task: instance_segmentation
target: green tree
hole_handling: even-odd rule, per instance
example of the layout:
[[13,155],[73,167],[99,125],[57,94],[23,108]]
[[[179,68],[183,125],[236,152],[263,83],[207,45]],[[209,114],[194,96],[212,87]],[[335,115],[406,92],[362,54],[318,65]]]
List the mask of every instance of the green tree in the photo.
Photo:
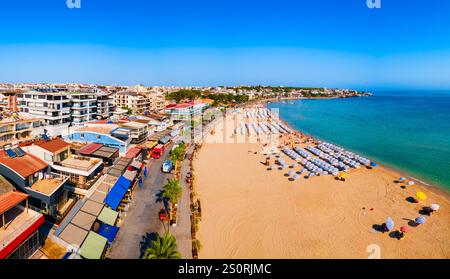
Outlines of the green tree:
[[174,179],[169,179],[168,181],[163,187],[162,197],[163,197],[167,199],[172,203],[170,204],[176,204],[181,197],[182,193],[182,189],[180,185],[178,180]]
[[145,259],[181,259],[181,254],[177,250],[177,245],[175,237],[166,232],[162,237],[158,234],[155,240],[151,241],[148,248],[146,248],[144,256]]

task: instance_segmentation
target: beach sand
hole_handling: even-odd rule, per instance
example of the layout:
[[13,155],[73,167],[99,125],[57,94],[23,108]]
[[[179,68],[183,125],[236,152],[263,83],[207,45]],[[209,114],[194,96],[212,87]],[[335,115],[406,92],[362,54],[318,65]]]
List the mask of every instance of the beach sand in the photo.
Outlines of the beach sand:
[[[382,166],[371,169],[363,167],[351,171],[346,181],[337,181],[331,176],[322,176],[291,181],[284,174],[291,169],[269,171],[264,164],[266,156],[261,154],[262,143],[223,143],[223,139],[233,142],[232,127],[238,122],[232,117],[227,117],[226,125],[222,122],[216,126],[214,135],[208,135],[194,159],[194,174],[195,178],[194,191],[202,205],[202,218],[197,236],[202,246],[198,258],[227,258],[236,259],[259,258],[367,258],[371,256],[386,258],[450,258],[450,204],[448,195],[428,186],[418,184],[402,189],[402,184],[394,182],[401,174]],[[441,204],[441,209],[431,217],[425,216],[427,220],[425,224],[412,228],[404,240],[398,240],[389,233],[382,233],[374,229],[373,225],[381,225],[389,215],[395,221],[395,230],[420,216],[419,210],[433,203]],[[417,191],[424,191],[428,196],[427,200],[416,203],[410,203],[407,198],[415,195]],[[282,155],[288,164],[294,161]]]

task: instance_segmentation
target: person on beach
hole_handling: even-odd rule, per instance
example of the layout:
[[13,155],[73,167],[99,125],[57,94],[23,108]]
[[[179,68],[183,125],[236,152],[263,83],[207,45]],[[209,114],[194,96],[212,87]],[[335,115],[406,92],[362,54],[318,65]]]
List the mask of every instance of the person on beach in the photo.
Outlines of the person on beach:
[[397,231],[397,236],[398,240],[403,240],[405,238],[406,234],[406,233],[401,231]]

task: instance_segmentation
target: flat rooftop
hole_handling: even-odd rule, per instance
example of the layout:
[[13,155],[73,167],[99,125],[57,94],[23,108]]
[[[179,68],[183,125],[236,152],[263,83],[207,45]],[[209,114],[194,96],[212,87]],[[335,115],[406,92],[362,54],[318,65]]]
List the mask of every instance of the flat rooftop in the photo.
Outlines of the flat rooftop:
[[31,187],[32,190],[42,193],[46,195],[50,195],[57,189],[64,184],[64,183],[67,179],[67,178],[59,176],[50,179],[46,178],[41,179],[34,183]]
[[87,126],[81,127],[76,130],[78,132],[84,132],[82,131],[88,132],[92,132],[101,134],[105,134],[109,135],[113,130],[119,127],[118,125],[114,124],[102,124],[102,126]]
[[87,171],[91,170],[92,168],[98,164],[101,160],[96,158],[80,157],[72,156],[61,162],[61,165],[65,167],[70,168]]

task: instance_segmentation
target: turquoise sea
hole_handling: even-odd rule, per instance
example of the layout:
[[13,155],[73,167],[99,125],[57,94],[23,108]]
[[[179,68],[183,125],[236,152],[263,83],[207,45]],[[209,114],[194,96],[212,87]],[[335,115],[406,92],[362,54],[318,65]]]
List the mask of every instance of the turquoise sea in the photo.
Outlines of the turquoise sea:
[[322,140],[328,141],[342,146],[347,149],[366,156],[372,160],[401,171],[408,175],[432,185],[441,186],[450,192],[450,91],[382,91],[374,92],[374,96],[342,99],[325,99],[284,101],[267,104],[269,108],[279,108],[280,117],[298,130]]

